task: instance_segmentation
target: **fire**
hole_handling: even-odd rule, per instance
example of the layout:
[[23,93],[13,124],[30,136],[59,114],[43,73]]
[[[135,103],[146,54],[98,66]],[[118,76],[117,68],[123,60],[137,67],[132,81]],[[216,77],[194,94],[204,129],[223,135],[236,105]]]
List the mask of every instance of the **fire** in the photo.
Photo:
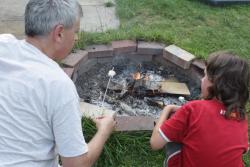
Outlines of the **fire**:
[[139,72],[135,72],[134,74],[131,74],[134,80],[138,80],[143,79],[145,81],[149,81],[150,80],[150,76],[146,74],[144,75]]
[[135,72],[137,73],[132,74],[134,80],[138,80],[141,79],[141,75],[140,72]]

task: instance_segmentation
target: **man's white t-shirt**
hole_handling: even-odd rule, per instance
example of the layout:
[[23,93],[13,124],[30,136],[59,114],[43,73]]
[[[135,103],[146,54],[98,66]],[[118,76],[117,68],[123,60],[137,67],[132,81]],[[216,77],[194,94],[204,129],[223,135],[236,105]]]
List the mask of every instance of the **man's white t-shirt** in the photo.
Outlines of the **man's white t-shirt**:
[[81,116],[79,106],[79,98],[77,94],[76,89],[72,81],[54,61],[48,57],[35,47],[24,40],[18,40],[13,36],[8,34],[0,35],[0,167],[58,167],[58,154],[67,157],[72,157],[81,155],[87,152],[88,148],[83,136],[81,124]]

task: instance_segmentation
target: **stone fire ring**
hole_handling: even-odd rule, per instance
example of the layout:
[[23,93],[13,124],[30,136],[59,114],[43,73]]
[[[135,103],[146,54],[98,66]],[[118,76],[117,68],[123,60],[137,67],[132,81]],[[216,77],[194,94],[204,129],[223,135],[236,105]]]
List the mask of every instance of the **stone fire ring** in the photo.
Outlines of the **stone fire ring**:
[[[166,45],[161,43],[140,41],[124,40],[120,41],[113,41],[108,45],[95,45],[87,46],[85,50],[78,50],[74,53],[72,53],[64,59],[61,63],[63,69],[70,78],[75,82],[78,76],[89,70],[91,66],[98,62],[110,62],[114,56],[125,56],[129,58],[133,58],[137,60],[146,61],[155,61],[159,62],[164,65],[169,66],[177,66],[180,70],[184,70],[195,82],[199,83],[203,73],[205,66],[204,61],[202,60],[195,59],[195,56],[188,52],[175,45]],[[116,118],[117,122],[116,131],[131,131],[152,130],[154,126],[155,118],[147,116],[120,116]],[[85,108],[81,109],[86,112]]]

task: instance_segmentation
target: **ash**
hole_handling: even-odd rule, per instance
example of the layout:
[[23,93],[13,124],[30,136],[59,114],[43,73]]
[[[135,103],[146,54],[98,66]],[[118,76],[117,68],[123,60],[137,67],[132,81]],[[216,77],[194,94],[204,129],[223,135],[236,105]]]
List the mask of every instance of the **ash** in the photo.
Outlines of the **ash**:
[[[109,79],[108,75],[108,71],[114,68],[116,74],[111,80],[107,93],[104,104],[105,108],[114,110],[118,115],[137,116],[147,116],[158,117],[164,105],[172,104],[181,105],[187,101],[199,98],[200,90],[200,86],[190,79],[190,77],[185,74],[177,68],[167,67],[160,64],[156,62],[140,62],[140,63],[124,58],[119,58],[115,57],[112,62],[106,63],[98,63],[90,68],[89,70],[78,77],[75,84],[79,95],[84,101],[93,104],[100,106],[103,99],[104,93]],[[138,72],[139,69],[141,73],[147,75],[153,81],[162,81],[168,79],[174,78],[181,82],[186,83],[192,95],[185,97],[186,101],[182,102],[178,100],[179,95],[160,94],[156,95],[148,94],[144,87],[140,86],[134,87],[129,91],[130,84],[135,82],[132,76],[134,73]]]

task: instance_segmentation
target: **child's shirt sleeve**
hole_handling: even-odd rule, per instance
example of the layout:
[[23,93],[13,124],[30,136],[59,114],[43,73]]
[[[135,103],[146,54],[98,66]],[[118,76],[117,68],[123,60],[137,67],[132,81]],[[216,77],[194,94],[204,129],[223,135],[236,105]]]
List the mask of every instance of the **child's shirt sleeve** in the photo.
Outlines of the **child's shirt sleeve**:
[[191,108],[188,103],[176,111],[176,113],[169,119],[164,122],[161,126],[159,130],[161,136],[168,142],[172,141],[177,142],[181,142],[186,134],[187,134],[190,118],[191,110]]

